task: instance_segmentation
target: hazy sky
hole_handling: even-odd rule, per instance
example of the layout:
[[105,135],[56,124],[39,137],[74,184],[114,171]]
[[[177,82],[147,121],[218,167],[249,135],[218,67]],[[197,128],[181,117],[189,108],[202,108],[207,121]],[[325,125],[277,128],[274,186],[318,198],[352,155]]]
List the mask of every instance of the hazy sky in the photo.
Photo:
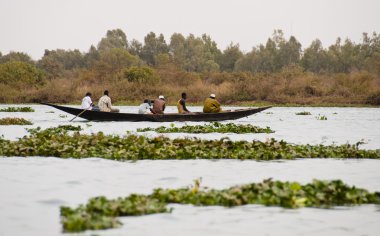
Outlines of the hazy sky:
[[43,54],[45,49],[78,49],[86,52],[92,44],[96,45],[105,34],[107,30],[119,28],[126,33],[128,40],[136,39],[143,43],[144,36],[153,30],[156,34],[163,33],[168,44],[173,33],[181,33],[186,36],[190,33],[200,37],[203,33],[209,34],[222,50],[231,42],[238,43],[243,51],[250,51],[252,47],[266,42],[275,29],[283,29],[286,39],[293,35],[300,41],[304,48],[309,46],[313,39],[319,38],[325,47],[335,42],[337,37],[348,38],[356,42],[361,42],[362,32],[380,32],[380,0],[186,0],[41,0],[0,0],[0,50],[4,55],[11,51],[20,51],[28,53],[35,59],[39,59]]

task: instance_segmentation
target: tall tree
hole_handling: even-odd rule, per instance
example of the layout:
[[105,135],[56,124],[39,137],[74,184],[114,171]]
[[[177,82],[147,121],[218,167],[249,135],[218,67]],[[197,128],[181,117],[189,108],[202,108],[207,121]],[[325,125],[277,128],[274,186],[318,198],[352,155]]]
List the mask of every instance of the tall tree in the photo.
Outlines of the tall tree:
[[143,48],[142,44],[138,41],[134,39],[130,42],[129,46],[128,51],[133,55],[141,57],[142,49]]
[[169,51],[169,49],[164,38],[163,34],[160,34],[157,38],[155,33],[154,32],[150,32],[144,39],[144,45],[142,48],[141,55],[141,59],[142,59],[149,65],[154,65],[156,64],[155,59],[156,56],[160,54],[167,54]]
[[87,68],[89,68],[93,66],[99,59],[100,58],[100,54],[98,50],[97,50],[95,46],[91,45],[91,46],[88,52],[84,56],[84,60]]
[[242,58],[243,54],[240,49],[239,46],[239,44],[235,44],[231,43],[230,44],[223,52],[223,53],[218,61],[220,66],[221,71],[225,71],[230,72],[234,71],[236,62],[241,58]]
[[114,48],[118,48],[127,49],[128,47],[128,43],[126,34],[120,29],[117,29],[113,30],[108,30],[106,34],[106,37],[102,38],[100,42],[98,44],[98,49],[101,53],[102,52],[108,51]]
[[185,38],[182,34],[178,33],[174,33],[171,37],[169,47],[169,52],[172,57],[175,64],[181,68],[184,68],[184,66],[186,59],[186,40]]
[[327,53],[325,49],[323,48],[322,43],[319,39],[317,39],[312,42],[310,46],[304,50],[304,54],[302,60],[301,59],[301,64],[305,70],[316,73],[327,72],[328,70],[327,57]]

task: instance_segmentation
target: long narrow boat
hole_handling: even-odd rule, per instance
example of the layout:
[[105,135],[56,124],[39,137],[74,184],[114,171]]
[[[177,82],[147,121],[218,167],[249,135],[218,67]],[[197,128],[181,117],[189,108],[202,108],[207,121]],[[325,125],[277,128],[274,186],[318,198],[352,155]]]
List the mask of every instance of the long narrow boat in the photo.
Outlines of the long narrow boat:
[[233,120],[249,116],[267,109],[271,107],[270,106],[255,108],[240,109],[236,110],[229,111],[225,111],[218,113],[209,113],[197,112],[189,114],[168,113],[164,114],[148,114],[126,113],[116,113],[86,110],[75,108],[63,106],[56,105],[47,103],[41,103],[47,105],[68,113],[88,120],[95,121],[143,121],[162,122],[185,121],[214,121]]

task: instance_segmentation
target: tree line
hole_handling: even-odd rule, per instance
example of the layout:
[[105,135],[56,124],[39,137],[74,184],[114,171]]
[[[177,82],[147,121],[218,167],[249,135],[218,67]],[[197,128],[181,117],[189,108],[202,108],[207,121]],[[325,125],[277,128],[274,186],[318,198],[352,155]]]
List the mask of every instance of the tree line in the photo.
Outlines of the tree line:
[[[0,87],[4,92],[1,101],[8,101],[7,97],[14,97],[9,101],[34,101],[29,98],[20,98],[16,91],[24,90],[31,93],[29,96],[40,96],[44,99],[56,98],[47,89],[59,80],[65,80],[65,86],[61,86],[62,94],[56,101],[62,101],[63,96],[68,96],[63,90],[74,89],[76,83],[83,87],[105,86],[114,86],[118,83],[141,90],[141,96],[158,92],[140,85],[131,85],[121,82],[134,83],[146,82],[152,84],[168,85],[167,92],[188,88],[190,84],[198,88],[194,92],[203,90],[204,86],[221,91],[225,94],[230,93],[227,100],[248,100],[253,99],[283,101],[283,97],[273,98],[274,87],[279,87],[276,92],[288,98],[295,96],[331,96],[348,98],[354,94],[358,97],[355,101],[362,99],[365,88],[371,88],[378,104],[380,96],[377,92],[380,69],[380,35],[375,32],[371,34],[363,33],[361,43],[355,43],[348,39],[344,40],[338,38],[334,44],[325,48],[319,39],[314,40],[309,47],[303,49],[301,43],[293,36],[286,39],[281,30],[275,30],[272,36],[265,43],[252,48],[250,52],[243,52],[238,44],[231,43],[223,50],[219,49],[215,41],[207,34],[197,37],[192,34],[185,36],[179,33],[172,34],[168,42],[162,34],[156,35],[153,31],[144,36],[144,43],[134,39],[128,40],[127,36],[121,29],[107,30],[107,34],[95,45],[91,45],[87,52],[60,49],[52,50],[45,50],[44,55],[36,61],[24,52],[11,52],[5,55],[0,54]],[[120,99],[133,99],[126,96],[120,90]],[[264,83],[268,84],[265,88],[259,89]],[[369,74],[356,75],[357,72]],[[218,87],[209,87],[210,83]],[[32,95],[31,88],[35,90]],[[78,90],[78,95],[83,92]],[[47,94],[43,96],[41,91]],[[247,90],[246,94],[241,92]]]
[[287,40],[281,30],[275,30],[272,36],[265,43],[252,48],[248,53],[243,53],[238,44],[231,43],[225,50],[221,51],[211,37],[205,34],[200,37],[195,37],[192,33],[186,37],[179,33],[174,33],[170,38],[170,43],[167,42],[162,34],[158,35],[152,32],[148,33],[144,39],[144,43],[134,40],[128,41],[125,33],[120,29],[108,30],[106,35],[96,46],[91,46],[88,52],[83,53],[78,50],[46,50],[42,58],[35,62],[26,54],[21,52],[11,52],[6,55],[0,56],[0,63],[12,61],[19,61],[31,64],[44,71],[49,78],[56,78],[63,75],[65,71],[81,68],[92,69],[101,69],[108,74],[118,72],[126,67],[135,66],[139,67],[144,66],[154,67],[170,63],[187,72],[233,72],[270,73],[277,72],[290,65],[298,65],[306,71],[317,73],[346,73],[363,70],[380,74],[380,36],[375,31],[371,36],[363,32],[362,43],[355,43],[348,39],[342,41],[339,37],[335,43],[327,48],[323,47],[319,39],[314,40],[311,45],[303,50],[300,42],[293,35]]

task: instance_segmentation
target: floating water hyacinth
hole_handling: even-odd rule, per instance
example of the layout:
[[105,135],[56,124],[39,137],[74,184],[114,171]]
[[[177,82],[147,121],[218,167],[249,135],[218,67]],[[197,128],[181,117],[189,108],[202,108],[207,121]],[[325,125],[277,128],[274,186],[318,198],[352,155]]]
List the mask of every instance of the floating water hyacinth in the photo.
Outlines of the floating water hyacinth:
[[4,118],[1,118],[0,121],[0,125],[32,125],[33,123],[23,118],[17,118],[8,117]]
[[311,115],[311,113],[307,111],[302,111],[304,112],[299,112],[295,114],[297,115]]
[[349,206],[363,204],[380,204],[380,193],[371,193],[364,189],[358,188],[344,184],[341,180],[326,181],[316,180],[308,184],[302,185],[297,182],[289,182],[275,181],[268,179],[260,183],[253,183],[242,185],[220,190],[213,189],[201,188],[199,180],[195,181],[194,185],[186,188],[174,189],[155,189],[151,195],[132,194],[127,197],[110,200],[105,197],[97,197],[89,199],[86,205],[81,205],[76,208],[62,206],[60,210],[61,216],[61,221],[64,232],[78,232],[88,230],[95,230],[113,228],[121,226],[121,222],[115,217],[126,216],[134,216],[170,212],[173,210],[167,206],[172,203],[179,204],[191,204],[197,206],[218,206],[231,207],[252,204],[259,204],[267,206],[278,206],[286,208],[316,207],[321,208],[329,208],[335,206]]
[[317,114],[319,115],[315,117],[317,118],[315,119],[320,120],[327,120],[327,117],[324,115]]
[[140,160],[149,159],[153,160],[176,159],[239,159],[268,160],[285,159],[308,158],[363,158],[380,159],[380,149],[374,150],[367,150],[359,149],[360,142],[353,145],[348,144],[340,145],[297,145],[273,139],[269,139],[264,142],[255,140],[250,142],[246,141],[232,141],[227,138],[222,138],[219,140],[205,140],[193,138],[184,138],[172,139],[162,136],[152,138],[131,134],[124,136],[105,135],[101,132],[88,135],[79,133],[80,127],[74,128],[71,126],[62,126],[64,127],[51,128],[44,130],[38,129],[29,129],[30,134],[16,141],[0,139],[0,156],[50,156],[66,158],[81,158],[96,157],[115,160]]
[[141,128],[137,129],[137,133],[138,132],[154,131],[160,133],[214,133],[212,132],[221,133],[236,133],[240,134],[245,133],[273,133],[275,132],[268,127],[264,128],[248,124],[244,125],[240,125],[232,123],[223,124],[218,122],[212,122],[209,124],[202,125],[198,125],[190,126],[192,125],[187,125],[180,127],[174,127],[173,123],[170,128],[164,127],[166,126],[161,126],[157,128]]
[[30,107],[9,107],[1,109],[0,108],[0,112],[35,112],[35,110]]

